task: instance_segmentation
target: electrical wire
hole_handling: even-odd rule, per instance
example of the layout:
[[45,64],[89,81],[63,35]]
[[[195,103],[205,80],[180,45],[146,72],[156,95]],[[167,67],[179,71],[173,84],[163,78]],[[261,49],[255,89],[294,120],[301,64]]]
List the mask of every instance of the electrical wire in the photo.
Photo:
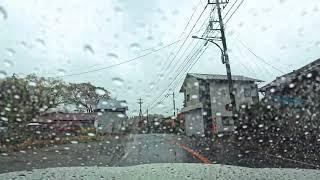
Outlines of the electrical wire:
[[238,38],[234,38],[239,42],[240,42],[240,44],[244,47],[259,60],[265,64],[268,65],[279,72],[283,74],[286,73],[284,72],[280,69],[275,66],[274,66],[266,60],[263,58],[259,56],[255,53],[242,41]]
[[239,9],[242,4],[243,4],[244,0],[242,0],[236,8],[231,15],[227,20],[225,23],[225,24],[229,22],[229,21],[233,16],[238,9]]
[[67,75],[55,76],[55,78],[67,77],[81,75],[86,74],[103,70],[111,68],[124,64],[135,61],[140,60],[144,57],[159,51],[163,49],[171,46],[181,41],[181,39],[164,46],[163,46],[150,52],[144,54],[128,60],[115,64],[100,68],[92,70],[82,72],[78,73],[68,74]]

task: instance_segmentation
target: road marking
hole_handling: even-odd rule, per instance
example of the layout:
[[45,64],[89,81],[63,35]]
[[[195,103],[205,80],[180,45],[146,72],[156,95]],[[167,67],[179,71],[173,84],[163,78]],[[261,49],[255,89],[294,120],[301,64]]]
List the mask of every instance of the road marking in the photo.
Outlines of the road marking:
[[207,158],[200,154],[201,153],[196,152],[190,148],[182,144],[176,143],[177,145],[185,150],[201,161],[205,164],[212,164],[212,162]]

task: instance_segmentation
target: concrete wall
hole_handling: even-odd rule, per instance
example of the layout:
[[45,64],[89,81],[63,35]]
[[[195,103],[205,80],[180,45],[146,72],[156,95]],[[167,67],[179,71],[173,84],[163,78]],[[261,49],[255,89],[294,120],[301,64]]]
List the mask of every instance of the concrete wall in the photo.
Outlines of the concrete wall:
[[185,85],[185,89],[184,98],[186,102],[186,107],[191,106],[194,104],[199,103],[199,83],[197,79],[193,77],[190,77],[186,79]]
[[127,121],[127,117],[125,113],[123,112],[104,112],[100,115],[98,115],[95,125],[97,129],[97,133],[120,133],[122,125],[124,125]]
[[202,109],[201,108],[197,108],[197,109],[190,110],[186,112],[185,113],[185,131],[187,136],[193,136],[191,135],[200,136],[204,134],[204,125],[203,120]]
[[[234,123],[232,119],[233,118],[226,118],[224,119],[229,119],[229,123],[226,123],[230,125],[223,125],[223,124],[222,120],[224,116],[230,117],[232,116],[232,112],[231,111],[227,111],[225,107],[225,106],[232,101],[230,101],[228,85],[227,81],[215,81],[210,83],[210,94],[211,100],[212,116],[216,119],[216,123],[218,132],[228,131],[232,131],[233,129]],[[253,97],[259,98],[258,97],[258,89],[255,83],[251,82],[252,83],[241,81],[239,81],[234,83],[234,86],[236,89],[235,95],[237,107],[238,110],[242,104],[253,104]],[[250,90],[250,96],[248,97],[245,96],[245,89]]]

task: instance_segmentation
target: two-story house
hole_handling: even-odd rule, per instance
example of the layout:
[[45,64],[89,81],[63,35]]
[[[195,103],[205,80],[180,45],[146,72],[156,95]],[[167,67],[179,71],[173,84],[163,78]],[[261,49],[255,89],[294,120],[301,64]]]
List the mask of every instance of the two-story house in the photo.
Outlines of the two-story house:
[[[181,111],[184,115],[185,132],[188,136],[195,135],[216,134],[222,132],[232,132],[234,128],[234,123],[232,117],[232,113],[228,105],[231,103],[229,95],[227,75],[207,74],[202,74],[188,73],[180,90],[181,93],[184,93],[184,107]],[[234,87],[235,99],[236,97],[237,109],[241,105],[248,105],[256,103],[259,101],[257,82],[263,82],[260,80],[242,76],[232,76]]]

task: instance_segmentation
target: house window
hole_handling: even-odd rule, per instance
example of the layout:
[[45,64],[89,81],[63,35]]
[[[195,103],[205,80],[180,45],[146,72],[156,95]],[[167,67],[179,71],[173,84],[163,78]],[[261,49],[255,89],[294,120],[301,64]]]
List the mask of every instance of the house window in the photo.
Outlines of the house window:
[[222,119],[222,125],[225,126],[233,126],[233,122],[232,117],[227,116],[223,116],[221,117]]
[[247,97],[251,97],[251,89],[249,88],[245,88],[244,91],[244,96]]

